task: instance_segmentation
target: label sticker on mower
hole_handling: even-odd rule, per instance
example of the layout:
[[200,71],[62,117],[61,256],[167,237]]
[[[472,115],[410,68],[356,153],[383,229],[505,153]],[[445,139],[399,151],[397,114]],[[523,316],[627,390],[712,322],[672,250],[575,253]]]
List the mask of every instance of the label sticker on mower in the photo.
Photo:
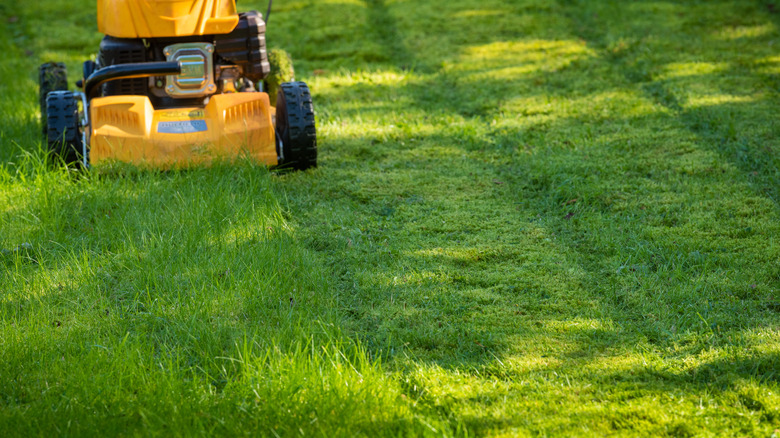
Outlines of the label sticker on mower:
[[201,119],[205,117],[205,111],[201,109],[197,109],[193,110],[173,110],[161,111],[157,114],[160,120],[174,121],[178,121],[192,119]]
[[187,120],[183,121],[158,122],[157,129],[158,133],[175,134],[180,134],[200,132],[207,131],[207,125],[205,120]]

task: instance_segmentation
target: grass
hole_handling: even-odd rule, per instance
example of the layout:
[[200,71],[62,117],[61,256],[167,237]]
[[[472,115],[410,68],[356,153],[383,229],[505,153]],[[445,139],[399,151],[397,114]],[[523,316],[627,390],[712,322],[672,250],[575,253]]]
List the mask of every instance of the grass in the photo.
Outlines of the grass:
[[[37,63],[64,60],[72,73],[97,48],[93,4],[48,0],[38,5],[0,4],[0,46],[8,54],[0,68],[0,250],[0,434],[5,435],[159,435],[660,436],[771,436],[779,434],[780,287],[780,154],[777,134],[780,6],[772,1],[448,1],[287,1],[274,6],[268,40],[293,54],[297,77],[310,83],[317,111],[321,166],[312,172],[275,174],[246,161],[181,172],[134,171],[76,176],[46,164],[40,148],[35,77]],[[265,9],[265,4],[241,1],[241,8]]]

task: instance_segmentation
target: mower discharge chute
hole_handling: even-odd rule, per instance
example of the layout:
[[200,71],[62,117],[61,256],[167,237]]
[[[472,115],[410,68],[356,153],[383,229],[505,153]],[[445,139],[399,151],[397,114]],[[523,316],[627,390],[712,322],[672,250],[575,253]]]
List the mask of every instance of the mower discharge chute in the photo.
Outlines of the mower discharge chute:
[[[265,41],[265,22],[259,12],[237,13],[235,0],[97,0],[98,30],[104,34],[96,61],[85,61],[79,92],[68,92],[65,69],[62,63],[46,63],[39,69],[41,109],[45,134],[51,151],[67,162],[95,163],[117,161],[160,167],[173,167],[246,155],[268,165],[304,169],[316,166],[317,151],[314,117],[310,91],[304,82],[284,82],[274,90],[262,85],[271,72]],[[268,93],[276,93],[276,107],[271,106]]]

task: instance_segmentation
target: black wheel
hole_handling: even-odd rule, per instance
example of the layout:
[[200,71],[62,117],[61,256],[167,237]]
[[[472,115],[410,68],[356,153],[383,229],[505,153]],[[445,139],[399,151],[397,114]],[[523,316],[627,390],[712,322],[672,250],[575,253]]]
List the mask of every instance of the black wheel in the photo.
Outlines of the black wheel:
[[279,166],[292,168],[296,170],[304,170],[317,165],[317,154],[315,120],[311,96],[307,85],[303,82],[282,83],[277,96],[276,117],[276,131],[277,139],[282,143],[279,152]]
[[46,101],[46,97],[51,91],[68,90],[66,67],[63,63],[44,63],[39,68],[39,99],[42,127],[44,135],[46,135],[47,130]]
[[47,118],[47,140],[49,149],[55,157],[59,157],[67,164],[80,163],[83,154],[81,133],[79,128],[80,123],[77,98],[72,91],[51,91],[46,98]]

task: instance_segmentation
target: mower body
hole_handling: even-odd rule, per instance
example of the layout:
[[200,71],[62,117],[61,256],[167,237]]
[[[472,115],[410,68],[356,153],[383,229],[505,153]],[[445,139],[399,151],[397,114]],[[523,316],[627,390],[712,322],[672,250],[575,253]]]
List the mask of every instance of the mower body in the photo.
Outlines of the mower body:
[[246,155],[268,165],[278,165],[278,158],[270,105],[266,93],[215,94],[204,107],[180,107],[155,110],[147,96],[112,96],[93,99],[90,108],[92,124],[90,157],[92,164],[107,160],[146,164],[158,167],[167,167],[178,164],[196,163],[213,159],[226,159]]
[[230,33],[237,26],[239,19],[234,0],[97,0],[97,19],[99,32],[119,38],[143,38],[184,37],[223,34]]
[[96,60],[85,62],[80,86],[84,93],[72,93],[81,104],[79,129],[81,145],[65,133],[74,129],[73,123],[61,121],[78,105],[69,101],[70,95],[44,87],[44,64],[41,68],[42,113],[48,120],[48,140],[52,150],[79,155],[85,164],[118,161],[157,167],[176,167],[213,160],[247,156],[271,166],[288,164],[298,170],[316,166],[316,144],[313,113],[308,87],[300,81],[282,84],[276,95],[277,107],[272,107],[263,81],[271,72],[265,42],[265,23],[261,14],[253,11],[238,14],[234,0],[97,0],[98,28],[104,35]]

